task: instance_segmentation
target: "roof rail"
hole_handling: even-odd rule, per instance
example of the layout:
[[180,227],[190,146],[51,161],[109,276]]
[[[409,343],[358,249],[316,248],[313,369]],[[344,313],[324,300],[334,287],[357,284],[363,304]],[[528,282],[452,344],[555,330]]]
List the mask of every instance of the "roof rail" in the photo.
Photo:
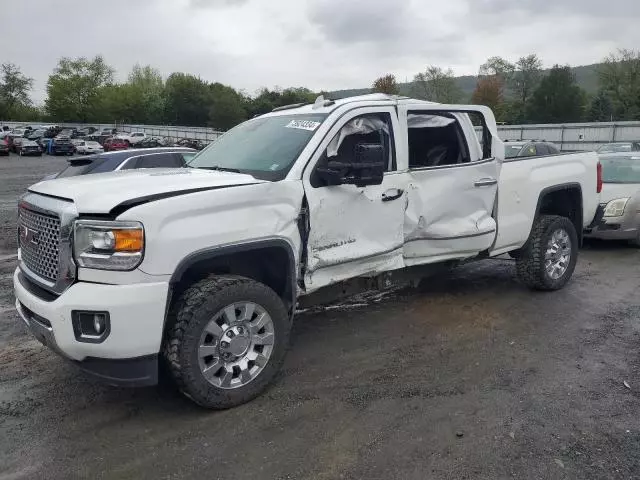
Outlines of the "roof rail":
[[286,105],[274,108],[272,111],[273,112],[291,109],[298,108],[302,106],[307,105],[307,103],[301,102],[303,103],[298,103]]

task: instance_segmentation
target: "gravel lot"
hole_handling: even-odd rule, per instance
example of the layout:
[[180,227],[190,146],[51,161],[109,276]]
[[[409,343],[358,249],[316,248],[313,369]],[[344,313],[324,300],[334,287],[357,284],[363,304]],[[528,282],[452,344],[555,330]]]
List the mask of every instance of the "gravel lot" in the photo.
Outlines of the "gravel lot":
[[367,299],[368,306],[361,306],[362,301],[299,315],[293,330],[291,349],[284,370],[270,391],[251,403],[229,411],[211,412],[199,409],[167,387],[131,390],[98,385],[31,338],[14,312],[11,275],[15,267],[15,201],[28,185],[65,166],[65,159],[0,157],[0,475],[0,479],[136,478],[303,479],[631,479],[640,477],[640,268],[640,252],[621,244],[592,243],[583,250],[573,281],[563,291],[547,294],[529,292],[516,282],[512,262],[492,260],[458,269],[449,275],[425,282],[420,288]]

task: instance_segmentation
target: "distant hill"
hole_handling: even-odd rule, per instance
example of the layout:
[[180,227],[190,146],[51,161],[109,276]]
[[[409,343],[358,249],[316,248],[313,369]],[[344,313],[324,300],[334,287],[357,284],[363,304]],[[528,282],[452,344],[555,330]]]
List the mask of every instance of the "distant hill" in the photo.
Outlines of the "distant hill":
[[[599,64],[571,67],[576,76],[576,80],[580,87],[590,94],[596,94],[598,86],[597,69]],[[467,100],[469,100],[475,88],[477,81],[477,76],[468,75],[466,76],[456,77],[457,83]],[[336,99],[371,93],[371,88],[357,88],[355,89],[338,90],[329,93],[328,97]],[[411,96],[411,91],[412,83],[399,83],[400,94],[403,95]],[[548,69],[544,71],[545,75],[549,71]]]

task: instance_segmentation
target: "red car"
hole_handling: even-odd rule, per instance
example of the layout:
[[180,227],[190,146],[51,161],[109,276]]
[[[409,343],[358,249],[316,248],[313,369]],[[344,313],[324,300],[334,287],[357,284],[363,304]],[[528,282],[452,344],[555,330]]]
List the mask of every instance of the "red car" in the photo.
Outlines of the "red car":
[[125,150],[129,148],[129,144],[126,140],[115,137],[112,137],[105,140],[103,144],[104,150],[105,152],[110,151]]
[[11,144],[10,141],[11,141],[9,136],[5,135],[4,136],[0,136],[0,155],[3,155],[8,156],[10,153]]

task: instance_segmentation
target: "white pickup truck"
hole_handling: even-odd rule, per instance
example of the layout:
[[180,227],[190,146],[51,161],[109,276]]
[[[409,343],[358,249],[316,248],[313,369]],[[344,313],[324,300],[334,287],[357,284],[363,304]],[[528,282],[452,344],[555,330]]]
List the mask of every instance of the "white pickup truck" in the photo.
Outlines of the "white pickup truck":
[[146,133],[142,132],[131,132],[129,133],[121,133],[117,134],[117,137],[126,141],[132,146],[134,146],[146,139],[147,137]]
[[[19,265],[14,276],[17,311],[37,338],[84,369],[113,384],[146,385],[157,382],[159,361],[164,361],[173,380],[189,398],[208,408],[225,408],[245,402],[265,389],[283,362],[296,305],[326,299],[356,287],[389,286],[425,275],[435,265],[447,265],[509,253],[516,261],[518,275],[525,285],[542,291],[562,288],[574,272],[583,230],[601,216],[598,159],[592,152],[503,160],[504,147],[497,134],[495,118],[488,107],[438,104],[378,94],[335,101],[320,99],[314,104],[280,109],[238,125],[192,159],[191,168],[125,171],[45,181],[32,186],[19,202]],[[479,142],[473,125],[482,129]]]

